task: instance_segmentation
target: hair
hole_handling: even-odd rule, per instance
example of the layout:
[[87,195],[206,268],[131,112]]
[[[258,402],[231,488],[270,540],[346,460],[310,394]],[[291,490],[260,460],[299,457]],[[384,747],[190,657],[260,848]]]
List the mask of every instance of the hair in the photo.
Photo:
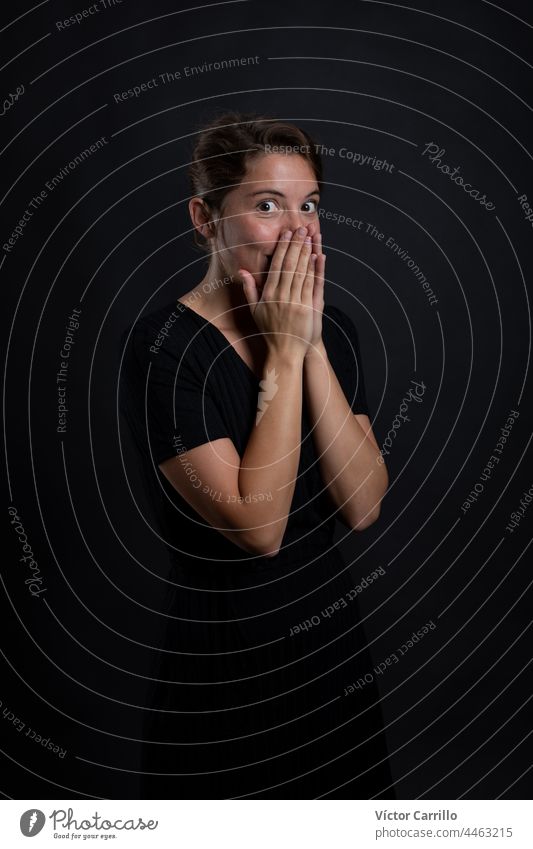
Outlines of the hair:
[[[202,128],[193,149],[188,173],[192,196],[201,196],[211,212],[220,212],[226,194],[239,185],[245,176],[249,160],[265,151],[266,146],[297,148],[297,155],[303,156],[312,168],[320,190],[322,189],[322,160],[310,135],[301,128],[268,115],[227,111],[215,118]],[[210,252],[209,241],[195,229],[194,234],[195,243],[204,251]]]

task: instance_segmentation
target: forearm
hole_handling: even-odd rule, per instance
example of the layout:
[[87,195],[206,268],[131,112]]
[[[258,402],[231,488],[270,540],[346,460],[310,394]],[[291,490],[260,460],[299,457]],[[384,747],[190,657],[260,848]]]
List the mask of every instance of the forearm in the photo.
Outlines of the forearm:
[[361,530],[375,520],[379,514],[381,500],[388,486],[388,474],[375,441],[368,436],[352,412],[327,356],[325,347],[322,342],[310,350],[304,361],[303,390],[312,429],[313,438],[323,480],[334,503],[339,508],[344,519],[352,528]]
[[242,461],[239,473],[239,490],[242,496],[264,493],[272,493],[272,501],[245,504],[252,525],[264,525],[255,529],[254,533],[267,541],[267,547],[279,548],[285,531],[292,502],[300,457],[302,404],[303,355],[280,356],[270,351],[266,358],[263,374],[267,391],[258,395],[259,420],[252,429]]

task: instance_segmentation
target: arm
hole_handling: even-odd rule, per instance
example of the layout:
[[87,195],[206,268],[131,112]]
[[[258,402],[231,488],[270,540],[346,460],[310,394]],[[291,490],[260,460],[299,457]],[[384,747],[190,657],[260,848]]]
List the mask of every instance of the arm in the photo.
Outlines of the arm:
[[[299,465],[301,433],[303,364],[313,328],[312,298],[314,275],[314,259],[311,254],[311,240],[305,242],[305,232],[292,234],[289,230],[278,243],[272,259],[270,270],[260,299],[253,277],[248,271],[241,269],[244,289],[258,327],[266,336],[268,350],[263,370],[264,386],[269,389],[267,405],[252,430],[241,462],[230,438],[223,438],[196,447],[188,452],[187,460],[195,469],[195,481],[188,475],[183,463],[184,455],[161,462],[160,468],[179,493],[214,527],[239,546],[254,554],[273,556],[277,554],[286,528]],[[272,500],[253,501],[262,494]]]
[[353,414],[328,358],[322,339],[314,347],[310,347],[304,361],[304,394],[313,430],[313,437],[322,476],[334,503],[339,509],[344,522],[355,530],[363,530],[378,518],[380,511],[380,503],[388,487],[388,474],[372,431],[368,416]]
[[[299,356],[288,356],[269,352],[265,361],[263,376],[271,385],[275,368],[275,381],[278,388],[259,421],[252,429],[242,461],[232,441],[228,437],[203,444],[161,463],[158,467],[183,498],[208,522],[232,542],[254,555],[273,556],[277,554],[285,531],[294,491],[300,454],[302,402],[302,380],[304,352]],[[253,501],[254,496],[270,499]],[[191,466],[195,473],[193,481],[190,471]]]

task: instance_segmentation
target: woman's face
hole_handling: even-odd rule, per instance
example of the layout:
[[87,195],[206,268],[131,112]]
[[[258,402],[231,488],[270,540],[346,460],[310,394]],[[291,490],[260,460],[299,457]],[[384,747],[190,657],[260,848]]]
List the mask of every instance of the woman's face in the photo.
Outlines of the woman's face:
[[246,174],[241,184],[226,195],[223,201],[217,235],[212,244],[216,266],[224,275],[239,279],[238,270],[243,268],[252,274],[258,286],[262,287],[266,279],[271,257],[283,232],[288,229],[294,232],[300,226],[307,226],[309,235],[313,236],[319,232],[318,208],[319,198],[318,186],[312,167],[302,155],[292,153],[288,154],[269,153],[255,156],[249,160]]

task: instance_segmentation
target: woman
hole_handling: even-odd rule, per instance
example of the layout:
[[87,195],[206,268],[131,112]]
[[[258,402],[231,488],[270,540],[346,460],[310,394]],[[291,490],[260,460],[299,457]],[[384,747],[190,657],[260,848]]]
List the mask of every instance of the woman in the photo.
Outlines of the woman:
[[317,211],[322,181],[321,161],[307,132],[265,116],[226,113],[204,128],[196,143],[190,169],[192,192],[189,209],[197,240],[209,253],[209,266],[203,279],[187,294],[139,320],[128,335],[124,394],[126,414],[156,484],[160,527],[171,556],[173,588],[166,614],[169,625],[156,668],[145,724],[142,796],[156,798],[394,798],[377,690],[357,608],[357,591],[333,539],[335,517],[358,532],[376,520],[389,479],[369,422],[355,326],[348,315],[323,300],[325,264]]

